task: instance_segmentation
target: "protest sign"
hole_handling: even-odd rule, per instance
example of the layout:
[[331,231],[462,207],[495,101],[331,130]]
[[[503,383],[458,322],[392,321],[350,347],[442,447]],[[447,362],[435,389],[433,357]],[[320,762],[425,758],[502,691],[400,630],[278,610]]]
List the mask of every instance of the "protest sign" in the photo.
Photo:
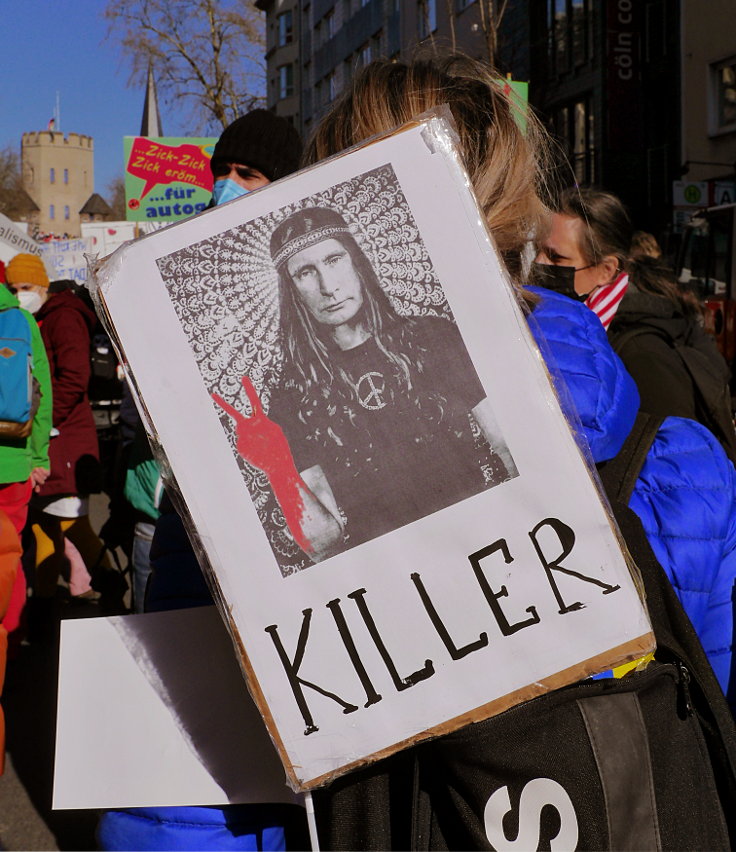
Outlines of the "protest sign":
[[53,240],[42,244],[40,248],[41,256],[49,272],[50,280],[71,279],[81,284],[86,282],[88,274],[88,265],[84,254],[91,251],[93,244],[90,238],[77,238],[73,239]]
[[492,244],[444,119],[433,117],[378,142],[336,158],[122,248],[97,269],[95,295],[139,398],[141,412],[171,466],[251,689],[295,789],[309,789],[395,750],[500,712],[516,703],[648,652],[653,646],[650,625],[612,523],[554,393],[550,379]]
[[[62,621],[59,663],[59,686],[53,804],[54,809],[198,805],[222,805],[232,803],[295,803],[299,800],[286,785],[283,769],[261,718],[247,690],[222,621],[214,606],[178,611],[114,617],[73,619]],[[196,689],[191,688],[196,671]]]
[[211,197],[213,181],[209,163],[217,138],[124,137],[126,217],[129,221],[177,221],[204,210]]
[[0,261],[7,262],[14,256],[19,253],[23,253],[40,254],[40,245],[18,226],[2,213],[0,213]]

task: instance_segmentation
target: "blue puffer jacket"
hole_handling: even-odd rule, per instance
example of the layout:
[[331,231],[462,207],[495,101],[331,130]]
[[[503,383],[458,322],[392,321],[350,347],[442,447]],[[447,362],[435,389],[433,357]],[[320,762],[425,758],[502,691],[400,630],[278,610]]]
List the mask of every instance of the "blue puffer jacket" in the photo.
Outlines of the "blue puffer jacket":
[[[630,508],[639,516],[654,552],[666,572],[692,622],[732,708],[736,708],[736,678],[731,678],[736,577],[736,471],[712,433],[694,421],[670,416],[661,425],[630,499]],[[631,429],[639,407],[637,387],[610,346],[600,322],[593,312],[570,299],[550,291],[530,288],[542,298],[529,323],[550,367],[565,379],[560,392],[564,404],[567,396],[575,408],[595,463],[614,458]]]
[[[670,578],[697,631],[724,690],[728,687],[731,661],[734,581],[736,574],[736,519],[732,510],[736,493],[736,473],[714,436],[694,421],[668,417],[657,435],[629,504],[641,519],[653,549]],[[563,404],[577,417],[595,463],[615,457],[634,423],[640,402],[636,386],[611,348],[599,319],[588,308],[556,293],[534,288],[541,298],[530,319],[530,326],[557,382]],[[101,849],[256,849],[293,848],[283,830],[267,818],[275,813],[268,807],[254,805],[225,808],[150,808],[104,814],[98,835]],[[166,609],[213,603],[180,519],[170,507],[165,507],[157,525],[151,554],[153,569],[146,609]],[[289,822],[285,806],[277,806],[276,814],[299,835],[301,813]]]

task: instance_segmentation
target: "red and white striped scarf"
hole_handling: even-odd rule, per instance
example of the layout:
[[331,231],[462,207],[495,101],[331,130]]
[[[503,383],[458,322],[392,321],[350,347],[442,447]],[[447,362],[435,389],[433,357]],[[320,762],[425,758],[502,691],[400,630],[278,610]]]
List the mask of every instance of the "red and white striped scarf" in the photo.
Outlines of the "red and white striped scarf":
[[627,289],[629,282],[629,277],[627,273],[623,272],[611,283],[600,287],[591,293],[585,303],[600,319],[605,329],[607,330]]

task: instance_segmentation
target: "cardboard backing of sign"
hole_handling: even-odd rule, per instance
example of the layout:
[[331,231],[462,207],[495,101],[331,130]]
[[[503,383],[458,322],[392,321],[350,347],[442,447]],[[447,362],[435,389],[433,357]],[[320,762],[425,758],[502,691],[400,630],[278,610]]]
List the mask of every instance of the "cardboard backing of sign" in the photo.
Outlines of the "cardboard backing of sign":
[[653,650],[650,624],[614,525],[568,424],[460,164],[451,127],[441,116],[431,116],[403,130],[121,248],[96,269],[98,307],[113,336],[162,463],[240,657],[245,676],[295,790],[306,790],[430,736],[437,736]]

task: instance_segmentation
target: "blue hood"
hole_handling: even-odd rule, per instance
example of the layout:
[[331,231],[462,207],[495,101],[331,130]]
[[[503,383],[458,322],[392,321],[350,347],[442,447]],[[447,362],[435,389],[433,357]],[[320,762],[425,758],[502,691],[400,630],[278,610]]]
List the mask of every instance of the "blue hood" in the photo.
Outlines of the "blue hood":
[[529,319],[529,325],[553,377],[563,408],[569,411],[571,402],[575,409],[570,418],[574,426],[576,415],[579,420],[595,463],[611,459],[618,453],[631,429],[639,409],[639,394],[635,383],[611,347],[599,318],[583,304],[549,290],[536,287],[528,287],[541,298]]

